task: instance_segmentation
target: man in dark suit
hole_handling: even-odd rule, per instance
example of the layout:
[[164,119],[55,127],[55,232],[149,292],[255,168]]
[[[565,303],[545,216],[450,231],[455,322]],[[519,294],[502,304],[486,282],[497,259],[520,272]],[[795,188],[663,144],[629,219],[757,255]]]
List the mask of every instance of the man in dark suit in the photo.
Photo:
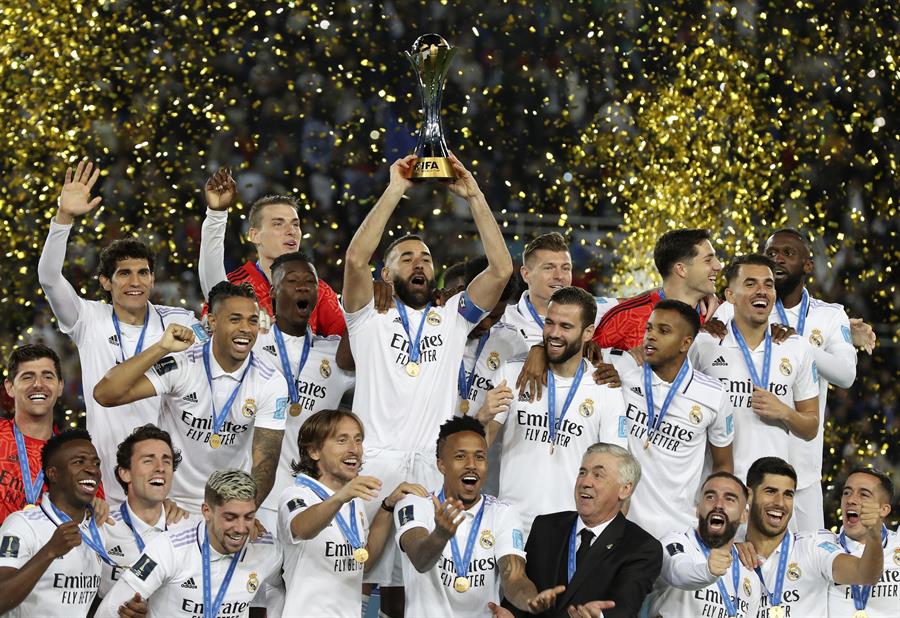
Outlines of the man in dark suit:
[[620,512],[622,505],[632,494],[640,478],[640,465],[628,451],[612,444],[598,443],[588,448],[582,460],[575,487],[576,510],[538,516],[534,521],[526,546],[526,574],[540,591],[562,585],[566,589],[556,597],[555,605],[541,615],[548,617],[606,618],[635,617],[661,570],[662,550],[660,543],[637,525],[627,520]]

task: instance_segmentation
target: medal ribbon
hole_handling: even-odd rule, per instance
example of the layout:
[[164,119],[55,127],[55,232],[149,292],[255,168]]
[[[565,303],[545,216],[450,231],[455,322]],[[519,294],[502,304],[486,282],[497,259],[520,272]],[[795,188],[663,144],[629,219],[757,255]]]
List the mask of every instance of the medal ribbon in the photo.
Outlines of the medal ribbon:
[[202,559],[202,568],[204,604],[204,618],[216,618],[233,575],[240,558],[240,552],[231,556],[232,563],[229,566],[214,600],[212,598],[211,572],[210,557],[210,547],[208,535],[208,528],[206,531],[201,551]]
[[557,423],[561,426],[568,410],[582,379],[584,372],[584,360],[582,360],[574,377],[572,385],[566,398],[560,415],[558,421],[556,415],[556,386],[554,373],[549,366],[547,370],[548,380],[548,430],[550,434],[551,445],[554,444],[558,431]]
[[770,364],[772,348],[772,342],[771,335],[768,328],[765,333],[762,377],[757,372],[752,357],[747,344],[734,321],[731,324],[734,338],[743,356],[752,380],[755,385],[767,391],[769,387]]
[[573,523],[569,538],[568,554],[567,561],[567,583],[570,583],[574,575],[576,568],[576,545],[578,517],[577,516]]
[[130,529],[134,537],[140,552],[144,552],[145,544],[134,526],[127,507],[126,502],[121,502],[119,509],[123,523]]
[[[360,536],[357,523],[355,499],[349,502],[351,520],[349,525],[340,512],[340,510],[336,513],[334,518],[342,534],[354,550],[363,547],[363,543]],[[305,476],[298,476],[295,481],[296,485],[305,487],[309,489],[319,497],[323,501],[327,500],[330,496],[320,485],[313,480]]]
[[[732,544],[731,552],[732,554],[732,565],[731,569],[734,594],[734,600],[728,593],[721,576],[716,580],[717,586],[726,608],[727,617],[737,617],[736,603],[739,597],[740,561],[737,551]],[[708,559],[710,551],[695,529],[694,533],[696,540],[704,555]]]
[[398,311],[401,322],[409,340],[410,344],[408,357],[410,362],[418,362],[420,355],[419,345],[421,340],[424,325],[429,311],[432,307],[431,301],[424,308],[415,339],[413,340],[410,330],[409,318],[407,314],[406,307],[400,299],[395,297],[395,304]]
[[[149,322],[149,318],[150,308],[148,304],[143,325],[133,356],[139,355],[142,351],[145,337]],[[122,363],[127,359],[123,344],[123,340],[119,320],[114,309],[112,312],[112,319],[122,357]],[[164,332],[165,328],[160,314],[160,322]]]
[[458,388],[460,397],[464,400],[468,399],[474,379],[477,362],[483,350],[490,335],[490,330],[480,337],[476,350],[471,372],[467,375],[464,358],[460,363],[458,378]]
[[[94,512],[93,507],[89,506],[90,516],[88,524],[89,535],[79,526],[80,532],[83,542],[95,552],[104,562],[113,567],[119,566],[106,552],[103,541],[101,537],[94,518]],[[70,517],[59,509],[50,501],[48,501],[57,518],[63,523],[67,523],[72,521]]]
[[253,357],[253,353],[251,352],[245,369],[238,383],[227,400],[221,412],[217,413],[215,407],[215,399],[210,364],[210,348],[212,339],[208,339],[203,346],[203,358],[205,371],[210,391],[210,395],[212,408],[213,434],[218,434],[224,423],[225,419],[228,415],[240,388],[252,363]]
[[303,349],[301,355],[297,372],[295,377],[292,371],[283,335],[277,325],[273,325],[272,329],[278,348],[280,361],[287,384],[290,398],[290,403],[294,404],[299,402],[299,395],[296,380],[298,380],[307,361],[312,343],[311,333],[308,327],[304,338]]
[[651,440],[654,433],[662,423],[674,398],[681,384],[687,375],[689,367],[688,361],[684,360],[679,370],[665,397],[660,409],[658,418],[657,419],[653,397],[652,382],[652,369],[647,362],[643,362],[643,373],[644,387],[646,392],[647,412],[647,441]]
[[[809,296],[808,291],[804,288],[800,305],[798,323],[796,329],[797,333],[803,336],[809,307]],[[790,323],[783,304],[781,300],[777,298],[776,303],[776,309],[782,324],[790,326]]]
[[[861,611],[865,610],[871,591],[872,585],[866,585],[862,586],[853,584],[851,587],[851,595],[853,600],[854,606],[857,611]],[[845,533],[842,529],[838,537],[841,545],[847,554],[851,554],[846,542],[846,537]],[[887,539],[887,528],[882,524],[881,535],[881,540],[883,547]]]
[[[667,298],[664,292],[663,288],[659,288],[658,293],[659,296],[661,300],[665,300]],[[699,316],[701,313],[701,307],[700,303],[698,303],[695,308]]]
[[528,310],[539,329],[543,330],[544,326],[544,320],[540,316],[531,302],[529,296],[526,296],[525,299],[526,305]]
[[[455,535],[450,539],[454,567],[457,577],[467,577],[468,567],[473,555],[476,541],[485,509],[486,500],[483,495],[481,497],[482,503],[479,510],[474,519],[468,535],[465,551],[461,556],[458,542]],[[443,504],[445,500],[443,488],[438,495],[438,500]]]
[[25,443],[23,435],[14,422],[13,425],[13,430],[17,447],[17,453],[18,459],[26,501],[26,505],[35,505],[42,492],[44,481],[44,470],[42,468],[34,479],[32,479]]
[[791,537],[791,533],[786,533],[780,547],[781,552],[779,558],[774,592],[770,591],[766,584],[760,567],[758,566],[754,569],[768,597],[771,606],[776,606],[781,604],[784,581],[788,559]]

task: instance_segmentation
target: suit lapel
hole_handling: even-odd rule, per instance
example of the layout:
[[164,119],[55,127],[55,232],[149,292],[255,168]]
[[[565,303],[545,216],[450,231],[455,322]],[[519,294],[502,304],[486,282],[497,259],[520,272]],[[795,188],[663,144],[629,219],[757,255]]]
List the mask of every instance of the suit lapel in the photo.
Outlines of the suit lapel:
[[[557,600],[557,608],[564,608],[568,606],[573,596],[580,586],[592,578],[592,585],[597,586],[596,575],[601,571],[597,568],[603,561],[609,552],[615,549],[617,545],[621,542],[625,527],[625,518],[620,512],[608,525],[596,540],[592,543],[591,548],[583,562],[576,570],[572,579],[562,596]],[[568,548],[566,543],[566,557]]]

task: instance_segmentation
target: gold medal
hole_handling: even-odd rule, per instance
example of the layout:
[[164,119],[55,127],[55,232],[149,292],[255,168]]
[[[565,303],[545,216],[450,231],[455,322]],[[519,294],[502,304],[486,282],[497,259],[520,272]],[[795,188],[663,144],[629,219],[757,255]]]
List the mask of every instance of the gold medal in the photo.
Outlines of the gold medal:
[[454,579],[454,588],[457,592],[462,593],[466,592],[470,586],[469,580],[465,577],[459,576]]
[[860,609],[862,610],[858,610],[853,614],[853,618],[868,618],[868,614],[866,610],[864,609]]
[[646,438],[643,444],[644,451],[648,449],[650,445],[650,441],[649,437],[647,438]]
[[460,409],[462,414],[465,415],[467,414],[470,408],[470,403],[467,399],[463,399],[460,404]]
[[768,614],[769,618],[784,618],[785,614],[785,610],[783,606],[779,604],[780,605],[775,605],[770,608]]
[[354,550],[353,555],[355,561],[360,564],[364,563],[369,559],[369,552],[365,548],[361,547]]
[[218,449],[222,444],[222,436],[215,433],[210,436],[209,442],[210,446],[214,449]]
[[406,373],[411,377],[415,377],[419,375],[420,370],[420,366],[418,362],[413,361],[409,361],[405,366]]
[[301,406],[299,402],[295,402],[290,405],[289,414],[294,417],[299,416],[301,412]]
[[23,509],[24,510],[28,510],[36,508],[36,505],[34,504],[26,504]]

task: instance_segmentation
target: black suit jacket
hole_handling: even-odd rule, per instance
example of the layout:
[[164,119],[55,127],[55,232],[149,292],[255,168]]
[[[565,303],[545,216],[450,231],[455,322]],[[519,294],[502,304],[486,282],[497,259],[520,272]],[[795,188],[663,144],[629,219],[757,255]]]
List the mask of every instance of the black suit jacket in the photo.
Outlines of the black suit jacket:
[[559,585],[566,585],[566,590],[557,599],[555,607],[540,615],[550,618],[566,616],[566,607],[596,600],[613,600],[616,604],[615,608],[603,611],[604,618],[636,617],[644,600],[662,569],[662,549],[658,540],[619,513],[592,544],[589,552],[575,572],[571,582],[566,582],[569,537],[577,516],[577,512],[569,511],[539,516],[534,520],[525,549],[527,556],[526,572],[539,591]]

